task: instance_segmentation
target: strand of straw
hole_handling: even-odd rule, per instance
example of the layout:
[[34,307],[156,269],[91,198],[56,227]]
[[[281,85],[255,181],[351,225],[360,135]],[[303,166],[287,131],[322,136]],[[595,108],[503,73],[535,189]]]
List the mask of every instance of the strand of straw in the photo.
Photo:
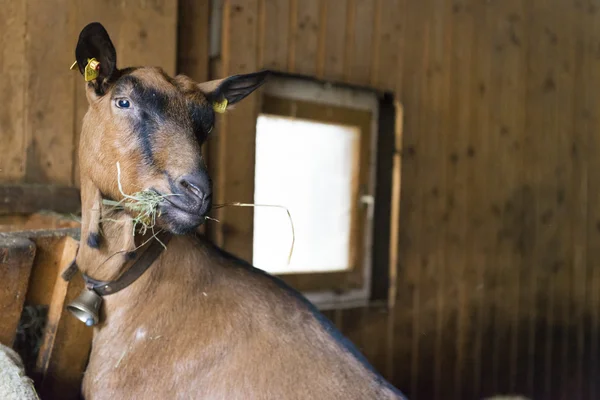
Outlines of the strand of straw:
[[287,264],[289,266],[293,252],[294,247],[295,243],[295,232],[293,220],[290,212],[288,208],[284,206],[280,205],[262,204],[244,203],[238,202],[233,202],[231,203],[226,203],[213,206],[213,209],[218,209],[229,206],[246,207],[264,207],[277,208],[284,209],[288,216],[290,222],[292,237],[292,241],[288,257]]

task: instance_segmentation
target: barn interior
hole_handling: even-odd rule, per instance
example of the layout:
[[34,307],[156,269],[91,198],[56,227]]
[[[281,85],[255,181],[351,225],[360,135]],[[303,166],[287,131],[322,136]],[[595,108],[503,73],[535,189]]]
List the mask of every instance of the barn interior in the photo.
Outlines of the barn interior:
[[73,0],[1,0],[0,17],[0,343],[16,349],[42,398],[77,399],[93,332],[64,310],[84,286],[79,276],[66,283],[60,276],[77,253],[81,215],[78,150],[82,119],[88,108],[82,75],[70,69],[79,32],[88,22],[99,21],[106,27],[117,48],[120,66],[158,65],[169,75],[184,74],[199,82],[268,69],[273,77],[257,92],[217,118],[216,126],[202,152],[213,180],[215,203],[242,205],[215,209],[200,231],[220,247],[280,278],[304,294],[352,341],[379,372],[410,399],[484,399],[503,394],[531,399],[597,399],[600,393],[600,156],[600,0]]

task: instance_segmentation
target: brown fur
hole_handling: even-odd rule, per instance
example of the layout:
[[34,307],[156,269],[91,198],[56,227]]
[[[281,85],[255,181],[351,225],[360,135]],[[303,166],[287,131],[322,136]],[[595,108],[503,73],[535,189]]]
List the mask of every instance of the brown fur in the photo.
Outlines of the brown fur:
[[[316,399],[390,399],[402,397],[358,360],[330,333],[331,327],[323,324],[303,300],[270,277],[227,255],[197,235],[174,236],[159,258],[145,274],[125,290],[105,297],[100,324],[94,328],[93,346],[84,380],[83,392],[86,399]],[[130,239],[131,225],[129,216],[123,213],[111,213],[100,203],[100,195],[117,200],[122,198],[117,186],[116,161],[121,162],[123,190],[128,194],[151,186],[167,194],[170,190],[164,176],[155,166],[147,167],[130,125],[112,109],[110,86],[104,95],[97,95],[94,85],[90,83],[87,92],[90,108],[84,119],[80,145],[81,187],[83,213],[82,240],[96,232],[102,232],[100,247],[81,246],[77,258],[80,269],[95,279],[112,280],[122,273],[124,257],[109,257],[117,252],[134,250],[136,243]],[[192,135],[185,133],[189,119],[184,108],[187,99],[207,106],[207,94],[219,86],[219,81],[202,86],[183,76],[172,79],[156,68],[141,68],[128,72],[147,86],[172,95],[174,104],[182,106],[154,133],[157,165],[174,177],[189,173],[199,162],[199,144]]]

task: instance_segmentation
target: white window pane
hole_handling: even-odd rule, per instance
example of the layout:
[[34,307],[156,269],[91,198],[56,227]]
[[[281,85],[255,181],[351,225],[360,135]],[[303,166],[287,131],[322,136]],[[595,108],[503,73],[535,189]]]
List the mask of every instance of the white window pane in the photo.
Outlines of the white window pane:
[[255,187],[255,203],[281,205],[289,209],[293,219],[296,237],[294,252],[289,267],[287,261],[292,238],[290,224],[284,209],[258,207],[254,209],[254,233],[253,264],[257,267],[272,273],[289,273],[344,270],[349,268],[350,238],[353,180],[353,175],[357,169],[357,159],[360,132],[357,127],[342,126],[268,115],[260,115],[257,122]]

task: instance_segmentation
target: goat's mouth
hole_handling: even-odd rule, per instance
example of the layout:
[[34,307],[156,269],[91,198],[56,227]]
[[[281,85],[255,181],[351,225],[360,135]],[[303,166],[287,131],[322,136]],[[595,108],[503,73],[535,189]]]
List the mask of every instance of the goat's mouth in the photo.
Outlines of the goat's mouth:
[[184,201],[179,200],[174,196],[172,197],[165,197],[159,205],[159,221],[162,226],[174,234],[186,234],[192,232],[206,221],[206,213],[209,211],[203,206],[189,205]]

